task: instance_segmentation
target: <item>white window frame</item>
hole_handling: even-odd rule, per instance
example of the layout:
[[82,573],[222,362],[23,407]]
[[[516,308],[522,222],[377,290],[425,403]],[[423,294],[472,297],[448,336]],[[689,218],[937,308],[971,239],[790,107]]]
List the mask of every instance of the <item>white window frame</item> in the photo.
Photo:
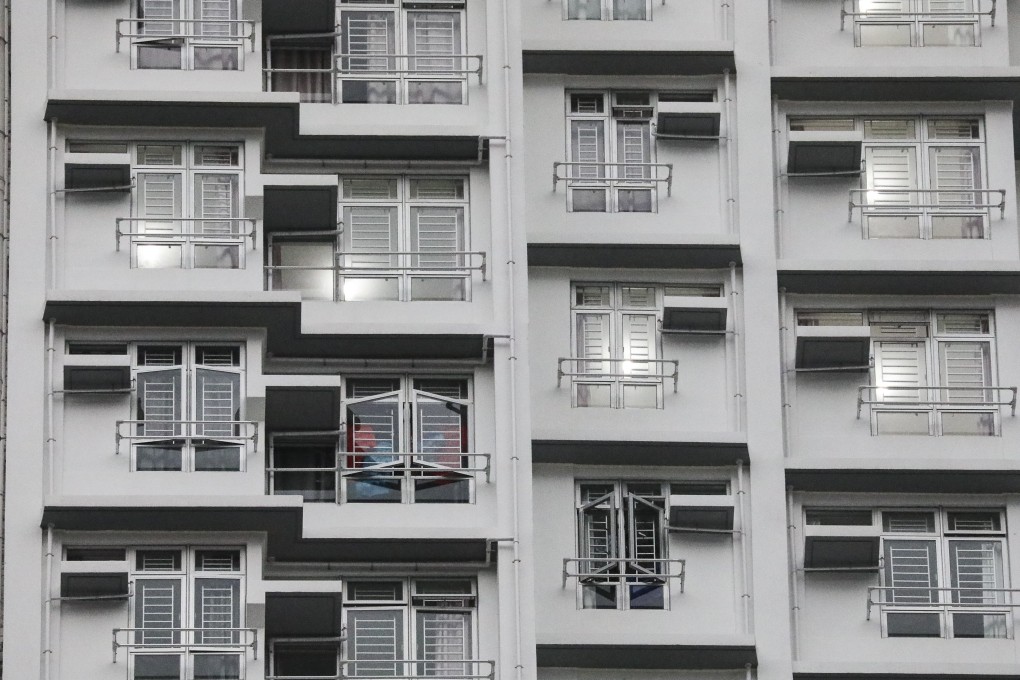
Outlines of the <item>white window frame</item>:
[[[576,480],[575,485],[575,546],[580,559],[579,572],[588,571],[589,562],[584,561],[592,559],[583,534],[583,519],[586,508],[592,505],[594,499],[586,500],[583,494],[585,487],[612,487],[609,510],[614,516],[610,533],[609,558],[625,558],[634,562],[642,561],[634,553],[638,530],[629,514],[628,504],[638,497],[648,504],[661,503],[659,522],[655,538],[659,547],[655,559],[669,559],[669,539],[667,515],[669,502],[669,482],[638,480]],[[620,578],[620,583],[613,585],[617,610],[629,610],[631,601],[630,587],[620,572],[611,570],[611,578]],[[662,608],[640,608],[641,611],[661,611],[670,609],[671,579],[665,576],[669,568],[668,563],[662,563]],[[585,606],[586,590],[591,587],[583,578],[577,578],[576,605],[578,609],[599,609]],[[631,492],[630,487],[658,485],[661,493],[653,495]]]
[[[871,327],[926,327],[925,336],[900,341],[894,338],[872,338],[872,350],[875,366],[872,370],[873,383],[881,391],[879,352],[883,343],[903,342],[923,344],[923,354],[926,364],[923,379],[928,387],[942,387],[943,377],[940,350],[945,344],[955,342],[984,344],[988,349],[990,387],[996,383],[997,370],[994,313],[990,310],[932,310],[921,312],[903,312],[874,310],[865,316]],[[887,403],[873,404],[871,410],[871,435],[879,435],[879,419],[883,413],[928,413],[928,435],[943,436],[943,413],[978,413],[990,415],[994,420],[992,428],[993,436],[999,436],[1001,416],[999,406],[990,406],[978,403],[971,407],[961,405],[913,407],[908,399],[896,400],[895,395],[889,394],[893,397]],[[983,315],[987,317],[989,333],[985,334],[974,334],[938,332],[938,323],[940,316],[953,315]],[[921,396],[918,401],[933,400],[931,393],[940,390],[924,390],[930,394]],[[902,317],[903,321],[892,321],[897,316]],[[876,320],[875,314],[888,320]],[[946,400],[953,399],[951,393]]]
[[[346,176],[340,178],[340,197],[339,214],[343,222],[341,228],[339,262],[341,267],[335,297],[340,300],[347,300],[346,289],[349,279],[392,279],[397,281],[397,301],[413,301],[415,279],[460,279],[463,287],[463,298],[450,297],[448,301],[471,301],[473,272],[476,266],[470,253],[470,189],[468,176],[441,176],[403,175],[399,176]],[[461,254],[451,255],[440,251],[434,257],[453,258],[458,265],[449,270],[429,269],[429,253],[422,249],[420,241],[418,251],[412,251],[414,227],[412,216],[416,210],[430,208],[447,209],[461,212]],[[389,248],[389,265],[374,263],[369,260],[363,266],[367,274],[360,276],[349,276],[345,272],[358,270],[358,254],[352,245],[354,227],[348,213],[360,207],[390,209],[396,216],[396,248]],[[459,182],[463,196],[459,198],[411,198],[411,189],[414,184],[434,180]],[[349,189],[354,183],[367,181],[394,182],[396,189],[395,194],[382,198],[366,198],[348,197]]]
[[[208,441],[221,444],[216,448],[237,448],[238,470],[221,470],[231,472],[245,472],[247,464],[248,444],[244,425],[232,425],[233,434],[221,440],[215,435],[202,436],[197,430],[204,423],[216,424],[215,420],[199,421],[197,410],[198,370],[209,370],[238,375],[239,421],[244,421],[246,398],[246,364],[244,343],[210,342],[199,341],[189,342],[153,341],[129,343],[128,347],[131,357],[131,372],[135,391],[131,403],[132,422],[126,424],[131,435],[130,456],[130,471],[135,472],[205,472],[196,469],[196,452],[202,445],[196,442]],[[139,417],[139,401],[144,397],[140,376],[146,373],[177,370],[181,379],[180,398],[173,406],[181,417],[174,420],[193,421],[193,425],[173,425],[174,434],[148,436],[145,431],[146,426]],[[158,444],[180,442],[181,470],[138,470],[138,448]],[[182,362],[177,365],[141,365],[139,357],[140,351],[147,347],[175,348],[180,351]],[[198,363],[197,352],[198,348],[221,348],[238,352],[238,366],[227,366]],[[145,422],[160,423],[159,418]]]
[[[250,224],[243,216],[245,186],[243,144],[235,142],[208,142],[154,141],[132,144],[132,174],[135,179],[132,201],[133,210],[137,216],[128,220],[132,268],[144,268],[139,253],[139,247],[164,246],[180,249],[180,267],[165,266],[153,268],[182,269],[224,269],[237,270],[246,268],[246,241]],[[206,235],[207,223],[216,223],[219,216],[207,217],[200,213],[195,183],[200,176],[225,176],[233,178],[236,204],[230,206],[231,217]],[[176,177],[179,185],[179,211],[175,208],[172,215],[151,214],[146,202],[146,179],[147,175],[165,175]],[[236,254],[236,265],[227,267],[197,267],[196,246],[231,247]],[[198,163],[195,158],[198,148],[219,147],[237,155],[237,162],[223,165]],[[181,162],[161,163],[145,163],[141,153],[143,148],[164,147],[180,150]],[[146,222],[145,217],[153,218],[153,222]],[[181,218],[178,222],[171,218]]]
[[[566,156],[570,164],[567,168],[567,212],[575,212],[573,190],[602,190],[605,195],[605,211],[575,211],[598,213],[634,212],[644,214],[658,213],[658,199],[655,137],[653,131],[657,101],[657,92],[616,90],[609,91],[567,90],[565,98],[566,135]],[[602,122],[602,145],[601,152],[604,162],[590,166],[601,179],[588,179],[583,175],[591,173],[579,164],[588,159],[580,159],[573,143],[573,124],[585,122]],[[618,139],[621,126],[637,124],[644,124],[648,147],[648,158],[643,161],[644,167],[626,165],[623,151],[619,147]],[[619,193],[632,190],[650,192],[650,209],[646,211],[620,210],[622,203]],[[577,95],[584,96],[601,97],[601,112],[573,112],[572,98]],[[617,95],[648,95],[648,106],[616,105]],[[641,117],[613,114],[616,109],[623,110],[647,109]]]
[[625,17],[620,18],[614,17],[615,9],[615,0],[588,0],[593,3],[599,5],[600,13],[600,17],[589,17],[583,18],[570,16],[570,4],[573,0],[562,0],[562,19],[572,21],[596,20],[607,21],[650,21],[653,19],[652,10],[652,0],[644,0],[645,10],[645,15],[643,19],[629,19]]
[[[467,18],[465,8],[433,7],[420,7],[407,0],[338,0],[335,19],[338,32],[335,47],[339,72],[336,86],[336,102],[344,103],[344,82],[393,82],[395,91],[393,102],[350,102],[355,103],[386,103],[405,104],[410,102],[412,86],[416,83],[439,82],[460,83],[460,102],[450,102],[456,105],[468,104],[468,65],[471,59],[467,54]],[[424,57],[410,54],[412,46],[408,36],[410,15],[416,13],[453,14],[459,19],[460,39],[451,56]],[[377,15],[384,13],[392,16],[394,51],[390,58],[383,56],[343,56],[359,54],[343,47],[348,39],[345,35],[345,14],[350,12],[370,12]],[[413,70],[417,60],[448,60],[450,68],[444,69],[428,62],[417,71]],[[464,0],[451,0],[448,5],[462,5]]]
[[[881,552],[883,563],[880,573],[881,585],[887,588],[891,587],[889,581],[890,565],[885,563],[884,557],[889,543],[895,541],[910,541],[927,542],[934,546],[936,575],[934,588],[956,588],[961,587],[953,582],[950,544],[954,542],[995,542],[1001,546],[1001,568],[1002,587],[1009,589],[1009,559],[1006,520],[1005,514],[1001,509],[989,508],[908,508],[885,508],[875,512],[874,520],[881,533]],[[1005,639],[1012,639],[1014,635],[1013,613],[1006,598],[1002,598],[1002,608],[984,607],[968,608],[966,604],[952,602],[952,592],[941,590],[931,595],[941,606],[935,607],[881,606],[881,633],[883,638],[888,637],[888,614],[907,613],[936,614],[939,618],[940,638],[954,638],[953,619],[954,614],[986,614],[1001,615],[1005,621]],[[948,515],[959,512],[994,512],[999,514],[1000,530],[974,532],[949,530]],[[884,529],[883,518],[886,513],[924,513],[934,516],[934,529],[930,532],[915,531],[907,532],[888,531]],[[894,600],[894,591],[886,591],[882,601]]]
[[[479,454],[474,454],[474,426],[475,404],[473,378],[461,375],[413,375],[361,376],[345,378],[343,386],[343,423],[341,429],[344,433],[340,486],[338,490],[338,503],[380,502],[406,504],[417,502],[417,481],[422,481],[421,473],[411,470],[386,472],[387,465],[395,467],[415,467],[411,457],[387,456],[387,453],[422,453],[419,464],[423,471],[439,465],[430,463],[418,442],[418,403],[441,401],[467,410],[464,425],[466,432],[458,432],[461,442],[466,441],[466,451],[454,455],[467,462],[469,467],[478,467]],[[381,478],[399,480],[400,491],[399,499],[374,501],[370,498],[352,498],[350,486],[358,483],[358,473],[346,474],[348,466],[366,464],[364,459],[372,457],[372,451],[359,450],[358,416],[353,410],[360,404],[374,403],[392,404],[399,420],[396,424],[397,436],[387,451],[380,450],[375,456],[387,460],[370,466],[378,465]],[[453,398],[426,391],[416,387],[417,381],[446,380],[462,382],[466,385],[467,397]],[[469,495],[464,502],[450,501],[457,504],[474,504],[480,471],[451,471],[440,470],[441,474],[465,482]],[[349,396],[359,380],[369,384],[377,380],[382,382],[397,381],[396,389],[367,396]],[[362,477],[372,478],[372,474],[367,472]]]
[[[198,594],[197,580],[209,578],[237,581],[239,598],[237,604],[238,620],[233,628],[244,628],[246,609],[246,551],[244,546],[146,546],[127,550],[131,570],[131,578],[135,588],[134,600],[129,609],[129,623],[135,630],[130,633],[130,641],[137,644],[143,625],[137,618],[137,610],[143,596],[143,582],[154,580],[176,581],[179,585],[178,596],[173,604],[177,609],[181,628],[204,628],[196,625],[194,619],[198,605],[195,600]],[[237,632],[237,643],[191,647],[190,642],[197,638],[195,633],[178,632],[179,644],[153,643],[151,648],[137,647],[129,649],[128,662],[128,678],[133,678],[136,657],[151,655],[160,656],[180,655],[180,679],[191,680],[194,676],[194,657],[204,654],[236,655],[239,659],[240,679],[245,677],[245,654],[243,650],[246,640],[243,632]],[[226,551],[239,553],[238,570],[199,570],[196,565],[196,554],[203,551]],[[177,570],[140,570],[138,563],[139,552],[178,552],[181,560],[181,568]],[[153,631],[162,630],[154,626]]]
[[[600,374],[627,372],[621,363],[627,359],[623,334],[623,320],[625,316],[648,316],[653,318],[652,360],[659,360],[663,354],[660,329],[663,311],[662,304],[663,286],[636,282],[572,282],[571,287],[571,355],[578,358],[576,369],[578,373],[590,372],[592,376],[572,376],[571,407],[586,407],[583,391],[586,385],[609,386],[610,392],[609,408],[629,408],[626,403],[624,386],[651,386],[656,390],[655,409],[664,408],[663,377],[644,377],[641,373],[658,373],[654,364],[649,364],[644,371],[635,373],[634,377],[600,377]],[[581,355],[578,333],[580,318],[586,315],[604,316],[608,318],[609,330],[608,354],[602,358],[615,360],[611,362],[604,362]],[[585,287],[609,287],[609,304],[604,306],[578,305],[578,290]],[[651,288],[654,301],[651,307],[627,306],[623,304],[623,288]]]
[[[937,26],[966,26],[973,30],[973,44],[947,45],[940,43],[934,43],[930,46],[955,47],[981,47],[980,0],[963,0],[970,3],[970,10],[962,11],[958,14],[938,14],[946,10],[935,10],[935,14],[924,16],[923,12],[931,12],[932,0],[882,0],[890,6],[889,10],[873,9],[869,10],[867,6],[862,7],[860,0],[843,0],[844,13],[848,4],[852,6],[855,47],[887,47],[891,46],[912,47],[926,47],[925,32],[927,28]],[[861,28],[870,26],[906,26],[909,33],[909,45],[872,45],[864,43]],[[896,5],[901,6],[897,12]]]
[[[247,31],[254,31],[254,24],[247,26],[241,19],[243,12],[243,0],[230,0],[235,18],[228,26],[229,35],[198,35],[198,27],[206,22],[219,26],[218,20],[204,20],[195,15],[195,0],[167,0],[176,3],[180,14],[164,22],[140,16],[142,0],[131,0],[131,21],[127,23],[137,35],[131,39],[131,69],[148,71],[177,70],[222,71],[232,72],[244,70],[245,52],[244,43],[254,38],[246,34]],[[173,69],[140,68],[139,52],[146,44],[165,45],[180,45],[181,67]],[[231,49],[236,52],[237,69],[196,69],[195,51],[204,48]],[[145,22],[151,21],[158,27],[165,23],[168,30],[155,30]]]
[[[423,577],[382,579],[375,577],[363,578],[351,578],[344,581],[342,589],[342,618],[347,637],[343,644],[344,658],[348,666],[360,660],[354,658],[355,630],[351,623],[351,614],[360,611],[391,611],[400,613],[403,641],[403,660],[424,662],[424,651],[419,649],[417,613],[432,611],[466,614],[470,619],[466,630],[471,636],[469,648],[463,660],[444,660],[455,665],[464,662],[465,667],[476,665],[465,663],[477,658],[479,646],[478,603],[478,590],[476,580],[472,578],[453,579],[448,577],[430,578]],[[424,595],[416,597],[431,598],[434,602],[430,604],[415,604],[415,587],[418,582],[440,583],[453,582],[470,585],[470,593],[445,597]],[[400,584],[401,595],[400,599],[351,599],[352,584]],[[398,677],[443,677],[442,674],[421,673],[419,668],[423,663],[393,664],[398,667],[392,675]],[[358,675],[355,667],[353,671],[346,666],[343,670],[344,677],[382,677],[385,673]],[[457,599],[470,600],[471,606],[456,606]],[[380,660],[376,663],[394,663],[389,660]],[[437,659],[425,663],[444,663]],[[362,663],[372,663],[372,660],[361,660]],[[468,673],[457,673],[461,678]]]

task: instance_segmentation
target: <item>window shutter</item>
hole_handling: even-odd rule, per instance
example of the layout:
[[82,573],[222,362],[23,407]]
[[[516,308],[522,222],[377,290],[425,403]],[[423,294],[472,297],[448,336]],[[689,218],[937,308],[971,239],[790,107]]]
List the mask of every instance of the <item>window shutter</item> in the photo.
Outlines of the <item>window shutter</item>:
[[389,610],[348,610],[348,644],[354,661],[348,667],[351,676],[400,676],[405,674],[398,661],[404,657],[404,651],[402,612]]
[[180,33],[180,28],[177,22],[181,17],[181,11],[180,0],[138,0],[137,11],[138,18],[146,20],[140,23],[140,33],[145,35],[160,36],[172,35]]
[[909,6],[910,0],[871,0],[866,11],[869,13],[885,13],[900,14],[909,11]]
[[180,643],[181,614],[181,582],[177,579],[139,579],[136,584],[135,605],[135,627],[144,629],[136,632],[136,644],[159,644],[168,645]]
[[579,557],[586,558],[579,566],[580,571],[586,573],[606,572],[611,573],[616,571],[614,563],[599,561],[605,559],[611,559],[618,556],[618,535],[616,502],[613,492],[586,500],[578,510],[579,542]]
[[240,582],[235,579],[195,579],[195,627],[201,629],[196,636],[196,643],[201,644],[236,644],[239,639],[239,632],[224,629],[238,628],[240,622],[239,591]]
[[354,268],[386,268],[396,266],[397,257],[386,253],[398,250],[397,217],[395,208],[366,206],[352,206],[346,210],[346,229],[349,260],[346,264]]
[[985,342],[954,342],[939,342],[940,384],[947,387],[974,387],[974,390],[963,390],[957,389],[945,391],[943,400],[981,402],[990,401],[991,395],[981,388],[989,386],[991,378],[990,346]]
[[460,53],[460,12],[410,12],[408,16],[408,44],[409,54],[414,57],[408,67],[411,71],[441,72],[464,68],[449,56]]
[[622,318],[623,346],[623,358],[631,363],[625,366],[623,372],[628,372],[638,376],[656,372],[653,366],[647,362],[656,358],[655,343],[656,335],[655,316],[647,314],[624,314]]
[[[571,153],[573,162],[586,163],[605,163],[605,126],[603,121],[593,120],[576,120],[571,122]],[[573,166],[571,176],[577,179],[597,180],[606,174],[603,167],[595,165],[589,166]]]
[[238,216],[238,176],[227,174],[210,174],[203,173],[195,175],[195,217],[205,221],[196,223],[194,231],[198,233],[213,234],[233,234],[239,231],[238,223],[230,220],[214,221],[218,218],[233,218]]
[[467,405],[416,392],[414,404],[415,426],[415,451],[421,454],[420,458],[427,463],[460,468],[462,455],[466,450]]
[[951,587],[957,589],[952,592],[952,602],[962,604],[989,604],[1002,603],[1004,599],[1004,592],[986,592],[986,589],[1003,589],[1002,558],[1002,541],[951,540],[948,545],[950,554],[950,569]]
[[925,12],[940,12],[951,13],[958,12],[965,13],[974,11],[973,0],[925,0]]
[[927,372],[926,357],[926,342],[891,342],[883,341],[875,343],[875,368],[879,399],[885,402],[915,402],[924,400],[924,390],[893,389],[882,388],[902,388],[925,385]]
[[411,250],[417,252],[412,257],[411,266],[427,268],[451,269],[466,266],[465,256],[452,254],[465,251],[464,235],[464,208],[442,207],[416,207],[411,209],[411,222],[410,226]]
[[473,671],[465,661],[471,658],[470,614],[463,612],[451,612],[417,611],[417,639],[418,651],[417,658],[425,661],[419,665],[418,674],[422,677],[461,677],[473,675]]
[[157,173],[140,173],[139,178],[139,192],[140,213],[142,217],[160,218],[160,221],[141,221],[139,232],[147,234],[176,233],[181,231],[179,224],[164,218],[176,218],[182,216],[182,178],[181,174]]
[[885,540],[885,570],[886,586],[894,589],[889,592],[889,601],[896,603],[930,603],[938,601],[938,592],[930,589],[937,586],[938,581],[936,557],[936,545],[934,541],[920,540]]
[[180,369],[139,372],[137,376],[137,419],[145,422],[139,423],[138,434],[149,437],[169,437],[180,436],[181,424],[172,421],[181,421],[181,405],[183,400],[182,387],[182,373]]
[[238,19],[236,0],[194,0],[194,19],[210,23],[196,23],[194,34],[205,37],[230,37],[238,34],[237,24],[230,23]]
[[[203,436],[222,437],[237,436],[240,427],[229,422],[240,420],[241,413],[240,404],[240,374],[208,369],[196,369],[196,396],[195,410],[196,420],[203,421],[196,426],[196,434]],[[211,424],[216,422],[225,423],[219,425]]]
[[908,191],[917,187],[915,151],[913,147],[871,147],[865,148],[865,160],[867,189],[878,193],[868,197],[868,204],[873,206],[916,203],[916,195]]
[[[576,318],[576,329],[577,355],[578,359],[599,359],[610,358],[610,315],[605,313],[577,313]],[[577,372],[597,374],[610,372],[608,363],[600,361],[578,361]]]
[[631,494],[627,496],[628,546],[628,556],[635,561],[630,565],[638,572],[661,573],[661,563],[647,562],[642,564],[642,560],[652,560],[664,558],[663,534],[664,530],[664,506],[662,502],[657,503],[650,499]]
[[981,202],[972,190],[981,189],[980,176],[980,156],[979,149],[975,147],[945,146],[947,147],[932,147],[929,151],[930,167],[932,188],[938,191],[933,202],[941,205],[962,206],[971,206]]
[[348,56],[341,61],[341,69],[353,71],[391,71],[396,69],[395,60],[384,55],[395,54],[394,14],[390,12],[352,12],[342,12],[341,51]]
[[626,122],[618,121],[616,125],[617,129],[617,156],[616,161],[621,164],[617,176],[623,179],[647,179],[651,177],[651,168],[640,165],[629,167],[633,164],[651,163],[650,126],[648,122]]

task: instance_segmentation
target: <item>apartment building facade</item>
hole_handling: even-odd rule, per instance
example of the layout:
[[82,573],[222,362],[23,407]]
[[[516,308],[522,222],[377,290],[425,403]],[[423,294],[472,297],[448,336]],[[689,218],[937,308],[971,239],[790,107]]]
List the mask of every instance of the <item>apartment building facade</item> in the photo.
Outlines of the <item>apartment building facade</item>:
[[1001,678],[1016,676],[1020,465],[1016,460],[1020,280],[1014,104],[1020,97],[1020,4],[986,0],[101,0],[12,2],[10,235],[5,377],[4,672],[10,678],[141,680],[422,680],[779,679]]

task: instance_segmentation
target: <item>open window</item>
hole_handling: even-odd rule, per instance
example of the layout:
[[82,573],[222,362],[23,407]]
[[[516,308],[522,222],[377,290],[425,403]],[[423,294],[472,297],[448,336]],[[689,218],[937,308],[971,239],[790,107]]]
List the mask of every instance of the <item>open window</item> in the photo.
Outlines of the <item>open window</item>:
[[841,177],[858,177],[861,173],[863,133],[857,130],[853,118],[789,118],[787,160],[787,175],[791,177]]

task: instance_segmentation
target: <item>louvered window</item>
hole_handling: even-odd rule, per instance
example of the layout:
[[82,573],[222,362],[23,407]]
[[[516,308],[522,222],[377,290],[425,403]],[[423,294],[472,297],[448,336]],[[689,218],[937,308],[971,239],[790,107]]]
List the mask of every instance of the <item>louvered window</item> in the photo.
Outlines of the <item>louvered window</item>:
[[870,316],[874,369],[874,397],[878,402],[872,409],[874,433],[952,434],[995,435],[998,431],[998,408],[994,405],[1000,396],[994,385],[994,362],[992,316],[986,312],[872,312]]
[[347,301],[396,300],[469,300],[472,272],[478,269],[481,254],[469,252],[467,217],[467,180],[462,178],[344,178],[341,212],[344,222],[341,243],[338,296]]
[[165,549],[146,548],[133,551],[135,592],[129,665],[131,679],[136,680],[207,680],[240,680],[241,654],[229,652],[251,642],[243,632],[244,576],[243,551],[236,549],[177,548]]
[[979,239],[990,238],[988,226],[989,209],[998,200],[996,192],[989,192],[984,184],[983,123],[979,118],[866,118],[858,121],[864,132],[864,170],[860,199],[865,238]]
[[655,190],[659,170],[654,163],[654,148],[652,142],[651,121],[654,116],[655,94],[646,92],[578,92],[567,94],[568,156],[565,175],[568,185],[568,209],[574,212],[652,212],[656,209]]
[[243,57],[243,42],[249,29],[240,21],[239,0],[134,0],[135,19],[129,23],[135,26],[133,41],[133,67],[140,69],[239,70]]
[[652,3],[647,0],[564,0],[564,19],[572,20],[648,20],[652,18],[651,7]]
[[1004,567],[1004,534],[1001,512],[984,510],[964,511],[897,511],[882,511],[883,531],[883,586],[882,594],[885,634],[894,637],[1008,637],[1011,633]]
[[240,148],[236,145],[194,144],[137,144],[135,161],[137,217],[120,221],[119,231],[130,238],[132,267],[141,268],[220,268],[235,269],[243,266],[244,244],[250,224],[241,218],[241,171]]
[[856,46],[875,47],[901,47],[920,46],[969,47],[979,45],[981,16],[977,0],[855,0],[853,13]]
[[131,440],[134,469],[140,471],[241,470],[243,443],[247,430],[242,424],[242,376],[240,347],[233,345],[157,345],[140,344],[135,347],[135,377],[137,392]]
[[467,77],[480,62],[474,57],[465,55],[466,41],[463,32],[464,13],[458,7],[461,3],[431,3],[432,7],[421,7],[415,2],[378,2],[342,2],[339,11],[339,50],[338,63],[340,74],[338,100],[344,103],[462,104],[466,102]]
[[352,378],[347,381],[345,392],[346,452],[343,456],[341,500],[347,502],[470,502],[473,495],[473,472],[477,470],[477,455],[471,452],[470,412],[472,401],[470,380],[454,378],[426,378],[409,376],[402,378]]
[[574,284],[573,309],[574,360],[577,373],[573,382],[573,404],[579,407],[662,408],[662,364],[658,362],[659,352],[658,324],[660,317],[659,303],[660,289],[656,287],[630,284]]
[[665,491],[660,483],[586,482],[578,485],[578,503],[577,507],[579,596],[582,608],[609,609],[662,609],[668,605],[668,590],[664,577],[667,568],[661,560],[668,558],[665,528]]
[[480,674],[474,651],[476,594],[474,582],[469,580],[435,580],[414,579],[387,581],[350,581],[345,584],[344,603],[347,639],[346,677],[434,677],[473,678]]

